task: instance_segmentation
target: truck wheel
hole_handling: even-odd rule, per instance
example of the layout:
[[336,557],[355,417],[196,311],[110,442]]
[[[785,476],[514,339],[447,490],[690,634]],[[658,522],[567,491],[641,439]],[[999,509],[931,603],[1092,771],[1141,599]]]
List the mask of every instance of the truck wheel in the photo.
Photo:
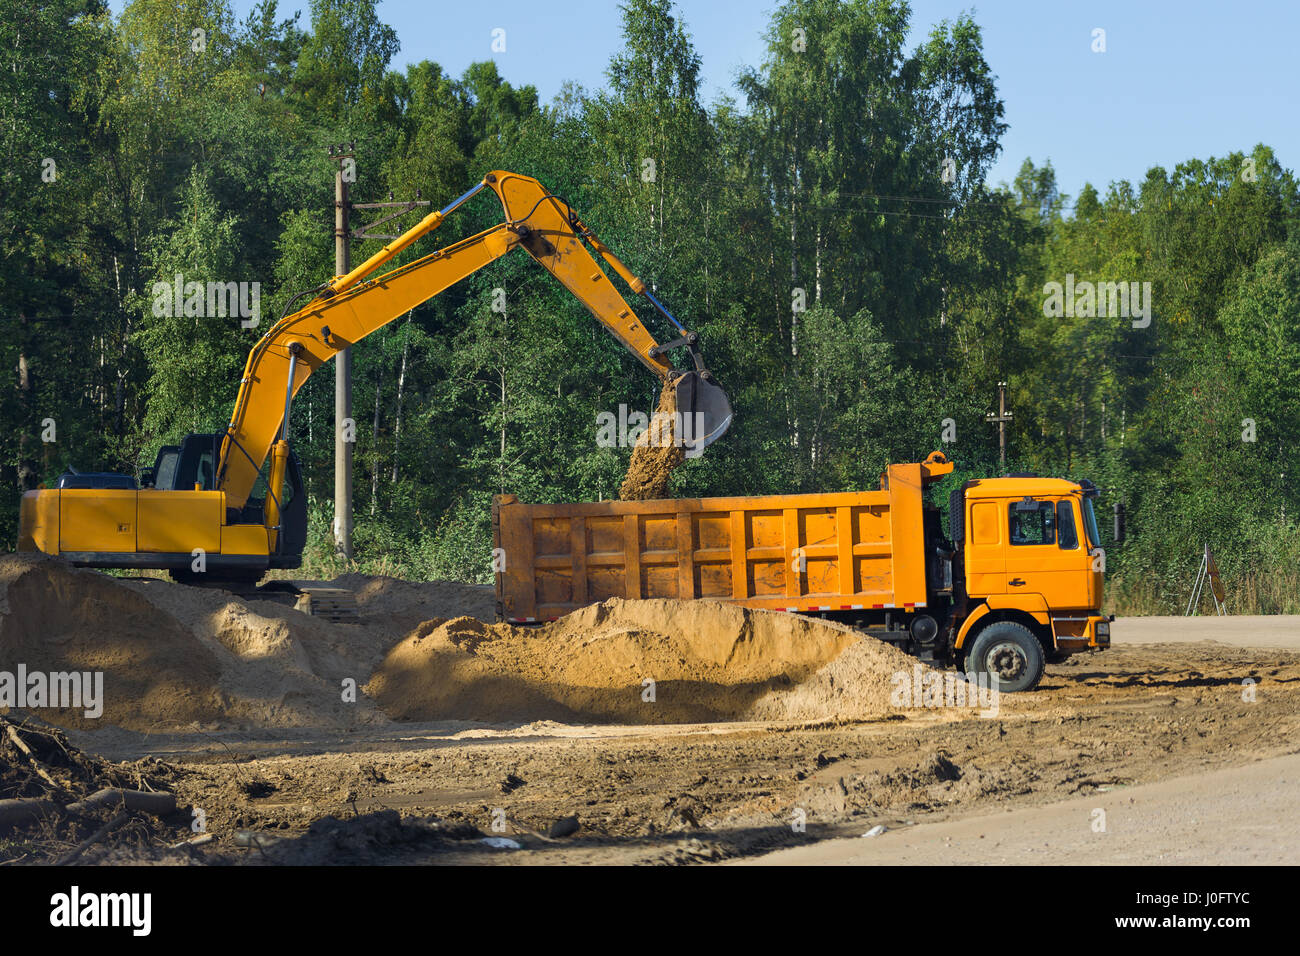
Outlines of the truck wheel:
[[1029,629],[1015,622],[1003,621],[988,625],[978,633],[967,655],[966,670],[978,674],[997,674],[999,692],[1012,693],[1032,690],[1039,683],[1044,671],[1044,654],[1041,644]]

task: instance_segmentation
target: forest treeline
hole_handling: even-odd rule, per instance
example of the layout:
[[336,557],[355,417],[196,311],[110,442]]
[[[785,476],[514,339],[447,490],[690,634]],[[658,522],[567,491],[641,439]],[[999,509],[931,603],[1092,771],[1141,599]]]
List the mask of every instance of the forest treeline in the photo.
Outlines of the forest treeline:
[[[1300,432],[1300,228],[1296,179],[1263,143],[1065,196],[1049,163],[1025,160],[1013,184],[986,185],[1006,125],[976,18],[921,25],[898,0],[787,0],[771,16],[763,60],[738,73],[728,95],[706,103],[688,25],[667,0],[626,0],[620,45],[596,91],[566,83],[552,102],[505,81],[487,58],[454,77],[429,61],[394,70],[400,40],[368,0],[313,0],[300,16],[266,0],[239,22],[225,0],[133,0],[118,17],[96,0],[0,0],[0,367],[0,545],[14,546],[19,495],[72,466],[135,473],[164,442],[226,424],[248,349],[295,295],[333,275],[333,144],[355,143],[354,202],[421,197],[440,207],[496,168],[533,175],[565,200],[702,340],[705,356],[736,408],[731,433],[675,473],[674,490],[696,496],[874,488],[884,466],[942,449],[959,462],[952,482],[1011,470],[1091,479],[1099,485],[1112,591],[1121,610],[1175,611],[1186,599],[1204,543],[1220,557],[1234,610],[1300,611],[1300,495],[1289,455]],[[597,415],[653,408],[658,384],[546,272],[520,253],[509,256],[379,331],[355,347],[356,560],[363,569],[486,581],[490,569],[490,496],[504,490],[529,501],[614,497],[630,451],[597,443]],[[332,571],[333,375],[314,375],[295,402],[293,433],[311,497],[313,571]],[[156,286],[180,276],[187,282],[258,283],[261,325],[158,307]],[[500,207],[486,194],[462,209],[409,257],[499,222]],[[1006,467],[999,466],[996,430],[984,421],[1004,380],[1012,413]],[[1073,149],[1128,148],[1082,131]],[[628,296],[656,337],[670,338],[668,326]],[[1112,506],[1127,513],[1127,537],[1113,543]],[[380,248],[371,240],[353,243],[354,263]]]

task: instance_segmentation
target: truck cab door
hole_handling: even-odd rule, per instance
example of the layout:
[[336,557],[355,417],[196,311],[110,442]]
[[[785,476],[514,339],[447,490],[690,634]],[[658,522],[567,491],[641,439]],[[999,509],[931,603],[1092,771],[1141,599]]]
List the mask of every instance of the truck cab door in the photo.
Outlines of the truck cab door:
[[964,559],[966,593],[975,599],[1007,592],[1005,500],[973,498],[967,502],[967,526]]
[[1011,501],[1007,506],[1008,536],[1006,568],[1008,594],[1040,594],[1052,611],[1089,608],[1089,556],[1077,507],[1071,498],[1048,495]]

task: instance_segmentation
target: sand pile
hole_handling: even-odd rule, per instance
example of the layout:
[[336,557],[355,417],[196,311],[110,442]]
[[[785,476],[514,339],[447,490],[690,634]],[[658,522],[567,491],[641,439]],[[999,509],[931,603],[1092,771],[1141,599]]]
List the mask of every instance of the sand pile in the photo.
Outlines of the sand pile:
[[360,574],[345,574],[331,582],[332,586],[347,589],[355,594],[359,610],[367,618],[377,620],[381,619],[404,635],[422,622],[436,618],[468,616],[487,621],[495,620],[495,591],[490,585],[479,586],[446,581],[414,582],[388,577],[369,576]]
[[668,485],[672,472],[685,458],[685,449],[676,438],[676,429],[681,423],[677,417],[676,390],[671,384],[664,387],[649,426],[638,438],[634,446],[627,471],[619,492],[620,499],[625,501],[669,498]]
[[[142,728],[142,715],[176,724],[211,721],[222,711],[223,703],[218,686],[221,667],[216,653],[170,615],[162,614],[146,599],[103,575],[77,571],[53,559],[6,556],[0,562],[0,671],[16,673],[20,664],[29,672],[100,671],[104,673],[103,722]],[[40,716],[64,726],[91,728],[97,723],[77,710],[42,711]]]
[[35,554],[0,556],[0,673],[102,673],[102,714],[30,704],[27,710],[53,724],[83,730],[117,727],[141,733],[307,728],[343,731],[398,721],[457,720],[509,723],[549,720],[565,722],[663,723],[747,719],[777,720],[866,719],[888,713],[892,674],[912,669],[913,659],[840,625],[708,601],[606,601],[536,629],[495,623],[492,590],[443,582],[421,584],[351,575],[331,583],[357,593],[361,623],[336,624],[305,615],[284,604],[164,581],[116,578]]
[[139,731],[234,729],[260,727],[320,727],[344,729],[387,720],[362,693],[355,702],[344,701],[344,679],[363,685],[389,648],[428,614],[452,605],[482,611],[482,588],[444,584],[424,586],[368,578],[358,596],[362,624],[332,624],[271,601],[243,600],[219,589],[188,587],[161,580],[122,579],[72,567],[56,559],[27,554],[0,556],[0,671],[16,674],[19,664],[30,672],[102,672],[104,712],[97,718],[87,717],[84,709],[34,709],[45,721],[88,731],[109,725]]
[[912,658],[838,625],[707,601],[627,601],[612,599],[535,629],[485,624],[466,617],[424,624],[390,652],[365,690],[389,716],[399,720],[471,719],[484,721],[551,720],[570,722],[664,723],[743,719],[793,720],[882,716],[889,711],[890,676],[901,669],[910,673]]
[[930,673],[930,669],[887,643],[865,636],[846,648],[844,652],[796,686],[775,690],[754,702],[747,715],[752,719],[782,721],[848,720],[871,719],[899,710],[889,705],[897,686],[894,675],[905,674],[908,682],[913,680],[914,667],[921,666],[923,675]]

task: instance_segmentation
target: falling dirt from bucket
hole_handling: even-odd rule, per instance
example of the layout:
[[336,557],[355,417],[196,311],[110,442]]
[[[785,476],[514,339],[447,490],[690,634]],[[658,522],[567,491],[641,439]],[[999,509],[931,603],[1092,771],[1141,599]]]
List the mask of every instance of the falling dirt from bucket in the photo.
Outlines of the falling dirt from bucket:
[[680,426],[674,385],[669,384],[664,387],[657,407],[646,430],[637,438],[626,474],[619,491],[620,499],[626,501],[653,500],[669,497],[669,480],[674,469],[684,461],[685,451],[677,431]]

